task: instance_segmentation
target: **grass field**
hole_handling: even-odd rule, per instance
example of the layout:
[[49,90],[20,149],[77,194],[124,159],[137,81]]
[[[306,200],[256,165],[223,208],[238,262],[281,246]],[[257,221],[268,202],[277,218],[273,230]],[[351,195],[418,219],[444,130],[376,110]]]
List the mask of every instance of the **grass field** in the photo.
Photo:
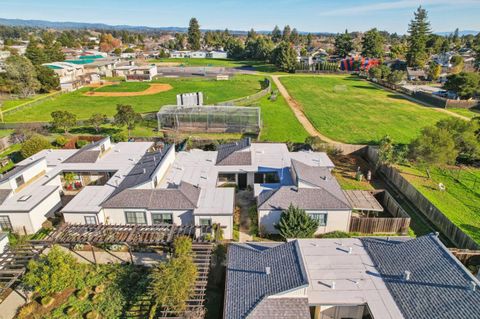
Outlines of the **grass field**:
[[376,144],[383,136],[388,134],[398,143],[407,143],[417,136],[421,129],[426,126],[433,125],[438,121],[449,116],[431,109],[409,101],[396,94],[377,88],[367,82],[352,76],[286,76],[279,79],[285,85],[292,97],[298,101],[302,106],[306,115],[315,127],[323,134],[335,140],[348,143],[359,144]]
[[150,87],[151,86],[147,83],[141,82],[119,82],[121,83],[110,85],[105,86],[95,89],[95,91],[100,92],[139,92],[144,91]]
[[[45,102],[23,110],[5,115],[4,122],[46,122],[51,120],[51,112],[58,110],[66,110],[76,114],[78,119],[87,119],[92,113],[100,113],[112,116],[116,113],[116,104],[130,104],[138,112],[142,113],[158,111],[161,106],[169,104],[176,104],[176,95],[180,93],[195,92],[200,91],[204,93],[204,104],[212,104],[249,95],[255,93],[261,89],[261,82],[265,77],[250,75],[238,75],[227,81],[217,81],[213,80],[184,78],[174,79],[170,78],[157,81],[154,83],[167,83],[172,85],[173,89],[168,91],[152,95],[128,97],[102,97],[88,96],[82,95],[90,89],[84,88],[74,92],[61,95]],[[139,83],[129,82],[121,85],[130,86],[135,86]]]
[[200,66],[223,67],[233,68],[250,67],[255,70],[262,72],[274,72],[278,69],[274,65],[270,64],[260,61],[251,61],[224,59],[183,58],[164,58],[160,59],[152,59],[147,62],[154,63],[177,63],[184,66],[189,66],[193,67]]
[[[298,121],[283,97],[279,93],[276,100],[272,101],[269,99],[269,95],[252,104],[255,106],[259,106],[261,109],[261,114],[263,125],[262,131],[258,139],[262,141],[279,142],[297,142],[302,143],[309,135]],[[272,82],[272,90],[276,89],[275,85]]]
[[471,108],[473,109],[454,108],[448,108],[447,110],[451,112],[453,112],[469,118],[478,117],[480,117],[480,109],[476,108],[476,109]]
[[39,99],[43,97],[48,94],[37,94],[37,95],[27,98],[22,99],[6,100],[1,103],[0,102],[2,111],[4,111],[18,106],[25,103],[35,101],[33,100]]
[[[457,170],[436,168],[430,169],[430,173],[431,179],[428,179],[426,171],[415,167],[398,166],[403,176],[411,183],[456,225],[480,244],[480,169],[466,168],[459,171]],[[446,191],[439,191],[438,183],[442,183],[446,186]]]

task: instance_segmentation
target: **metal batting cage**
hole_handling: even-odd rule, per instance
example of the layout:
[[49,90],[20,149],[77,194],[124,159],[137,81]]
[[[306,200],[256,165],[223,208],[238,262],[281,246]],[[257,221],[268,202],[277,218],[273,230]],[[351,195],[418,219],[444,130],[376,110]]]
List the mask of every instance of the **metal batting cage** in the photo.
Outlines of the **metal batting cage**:
[[259,107],[217,106],[177,106],[169,105],[161,108],[157,115],[159,130],[173,130],[183,132],[221,132],[244,133],[258,133],[261,128],[261,116]]

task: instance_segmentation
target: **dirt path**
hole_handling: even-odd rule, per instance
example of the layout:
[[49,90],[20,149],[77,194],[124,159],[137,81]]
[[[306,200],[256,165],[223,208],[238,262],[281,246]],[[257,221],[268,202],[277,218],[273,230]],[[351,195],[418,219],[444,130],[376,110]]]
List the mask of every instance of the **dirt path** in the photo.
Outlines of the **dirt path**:
[[272,78],[282,96],[283,96],[294,113],[299,122],[303,125],[308,134],[312,136],[318,136],[324,141],[331,144],[343,144],[347,145],[347,144],[336,141],[320,133],[313,125],[305,115],[301,106],[296,100],[291,97],[287,90],[284,86],[279,79],[280,75],[271,75]]
[[108,97],[125,97],[138,96],[151,95],[171,90],[173,88],[170,84],[156,83],[151,83],[148,89],[138,92],[95,92],[97,91],[88,92],[84,93],[85,96]]

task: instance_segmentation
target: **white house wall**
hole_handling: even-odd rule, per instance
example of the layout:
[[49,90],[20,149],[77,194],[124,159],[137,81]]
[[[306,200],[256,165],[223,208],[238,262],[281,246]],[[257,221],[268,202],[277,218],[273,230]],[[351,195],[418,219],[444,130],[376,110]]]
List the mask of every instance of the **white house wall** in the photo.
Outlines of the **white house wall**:
[[[351,211],[348,210],[344,211],[327,211],[327,221],[326,226],[319,226],[315,234],[321,234],[330,232],[335,231],[341,231],[348,232],[349,228],[351,215]],[[275,226],[279,222],[281,215],[282,211],[278,210],[260,210],[258,213],[258,221],[261,228],[268,233],[275,234],[279,233]],[[307,209],[307,213],[317,213],[320,211],[308,211]]]
[[211,219],[212,223],[212,225],[215,224],[219,224],[223,227],[223,237],[228,240],[233,238],[233,217],[232,215],[228,216],[218,215],[195,215],[195,225],[200,225],[200,219]]
[[116,209],[106,208],[102,211],[104,211],[105,218],[105,222],[109,224],[126,224],[126,216],[125,212],[130,211],[141,211],[145,212],[147,223],[148,225],[152,225],[152,213],[172,213],[173,219],[173,223],[179,225],[191,225],[193,222],[193,216],[191,210],[181,210],[183,211],[175,210],[155,210],[150,211],[143,209]]
[[0,215],[5,216],[9,216],[14,232],[17,232],[21,234],[27,233],[28,234],[32,234],[36,232],[41,229],[42,225],[46,220],[46,215],[58,209],[61,205],[61,201],[60,196],[58,191],[55,191],[46,198],[38,205],[29,212],[14,212],[10,213],[6,212],[1,212]]

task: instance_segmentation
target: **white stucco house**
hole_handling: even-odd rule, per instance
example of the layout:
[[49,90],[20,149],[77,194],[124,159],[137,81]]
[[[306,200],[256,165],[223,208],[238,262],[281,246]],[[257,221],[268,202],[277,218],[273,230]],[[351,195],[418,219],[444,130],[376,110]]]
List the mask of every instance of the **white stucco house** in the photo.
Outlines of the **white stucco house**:
[[251,143],[250,138],[233,143],[220,145],[217,151],[206,151],[195,149],[176,153],[174,145],[165,146],[162,150],[155,150],[153,142],[126,142],[113,144],[108,137],[77,150],[64,149],[44,150],[21,162],[11,171],[0,178],[0,226],[3,231],[11,230],[29,234],[38,231],[48,217],[61,214],[67,223],[98,224],[145,224],[208,225],[219,224],[223,227],[224,239],[233,238],[233,218],[236,190],[252,190],[257,200],[259,226],[267,232],[276,233],[275,226],[284,210],[291,204],[303,209],[320,223],[317,234],[337,230],[348,231],[352,209],[340,187],[330,172],[334,165],[325,153],[308,151],[290,152],[284,143]]
[[76,64],[67,62],[53,62],[42,64],[45,66],[53,70],[58,77],[59,77],[60,85],[62,91],[70,92],[82,87],[84,83],[83,79],[85,72],[83,65]]

